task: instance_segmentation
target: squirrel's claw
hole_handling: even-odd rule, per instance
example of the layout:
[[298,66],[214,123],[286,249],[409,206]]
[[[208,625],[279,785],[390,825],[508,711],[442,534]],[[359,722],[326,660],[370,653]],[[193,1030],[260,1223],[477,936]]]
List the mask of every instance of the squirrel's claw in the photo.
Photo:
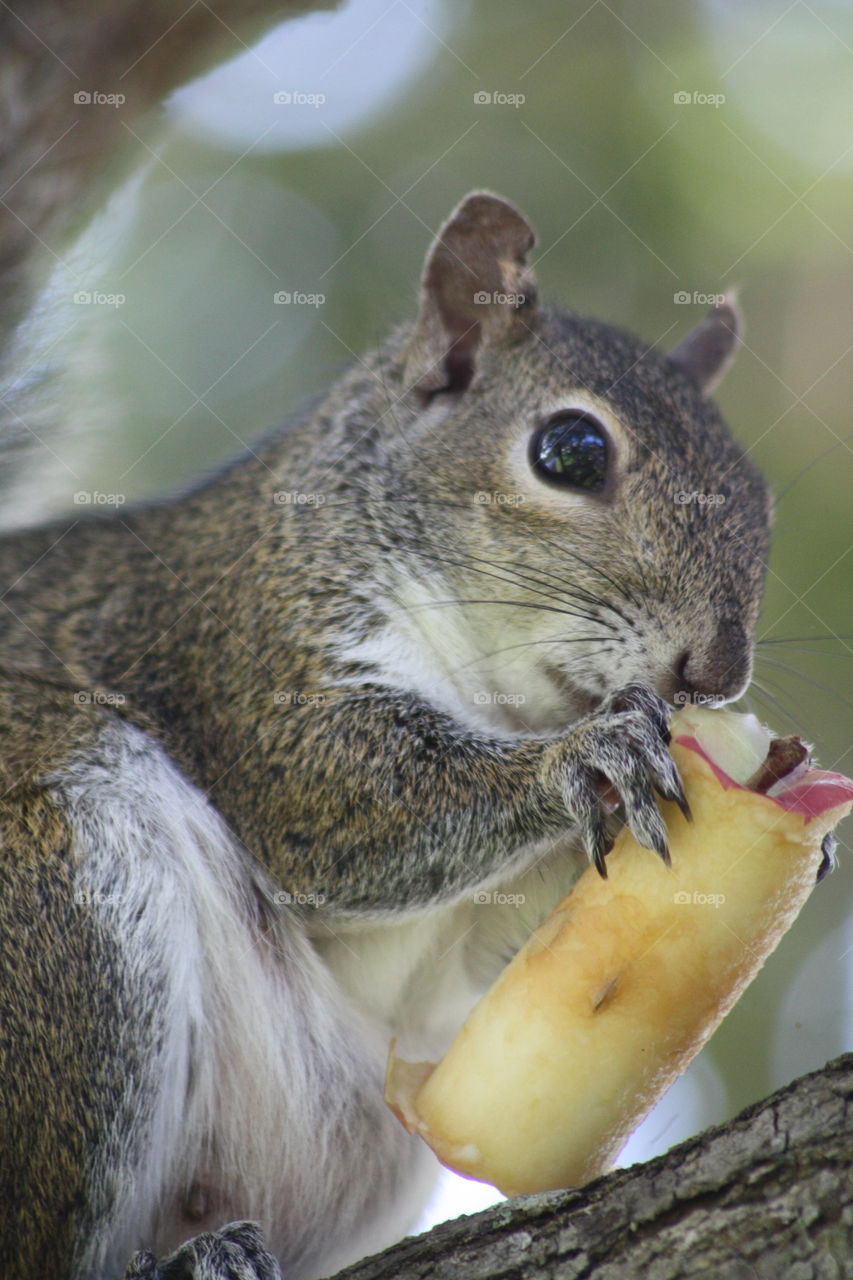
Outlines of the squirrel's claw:
[[589,853],[590,859],[598,873],[603,879],[608,879],[608,874],[606,864],[606,855],[611,852],[614,842],[613,838],[608,834],[604,823],[602,823],[596,834],[596,838],[593,846]]
[[602,877],[606,877],[605,857],[614,844],[607,829],[608,799],[617,793],[624,820],[638,843],[658,854],[667,866],[671,862],[665,825],[659,809],[657,796],[675,802],[689,821],[690,811],[676,765],[668,749],[670,708],[654,691],[639,685],[629,685],[615,693],[579,727],[562,784],[565,804],[580,829],[581,841],[591,861]]

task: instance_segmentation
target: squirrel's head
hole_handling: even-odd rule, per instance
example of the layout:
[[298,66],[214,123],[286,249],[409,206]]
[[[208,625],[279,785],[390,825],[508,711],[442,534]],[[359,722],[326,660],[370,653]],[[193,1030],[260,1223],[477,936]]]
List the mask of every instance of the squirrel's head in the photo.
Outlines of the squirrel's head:
[[725,298],[675,350],[665,355],[621,330],[539,302],[527,258],[535,237],[525,218],[507,202],[487,192],[468,195],[445,223],[427,255],[418,319],[405,338],[399,364],[404,390],[397,423],[403,504],[398,538],[413,553],[404,557],[410,623],[425,631],[459,690],[487,690],[489,698],[532,695],[516,717],[545,728],[597,703],[604,694],[630,681],[647,682],[672,702],[737,698],[746,687],[768,548],[770,501],[764,481],[734,441],[708,395],[739,344],[740,322],[733,300]]

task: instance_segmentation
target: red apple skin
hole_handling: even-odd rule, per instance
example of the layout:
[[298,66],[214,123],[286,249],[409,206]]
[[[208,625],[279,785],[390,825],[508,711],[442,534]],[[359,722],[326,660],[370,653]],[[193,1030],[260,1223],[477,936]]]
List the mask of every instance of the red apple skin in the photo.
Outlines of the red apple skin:
[[[787,810],[801,814],[807,823],[829,810],[853,801],[853,780],[839,773],[810,768],[805,774],[800,775],[792,785],[775,795],[768,795],[767,798]],[[749,790],[744,786],[732,779],[708,754],[694,736],[685,735],[676,737],[675,741],[681,746],[696,752],[706,760],[724,789]]]

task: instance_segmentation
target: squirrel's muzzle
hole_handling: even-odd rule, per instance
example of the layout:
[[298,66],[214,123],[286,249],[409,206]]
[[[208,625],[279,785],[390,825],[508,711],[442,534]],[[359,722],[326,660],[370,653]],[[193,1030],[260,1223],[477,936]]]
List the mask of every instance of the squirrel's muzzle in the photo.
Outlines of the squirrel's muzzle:
[[732,701],[743,693],[749,682],[752,664],[752,646],[750,638],[740,622],[730,619],[722,619],[712,639],[706,644],[697,644],[683,652],[673,665],[674,688],[672,700],[678,703],[709,700]]

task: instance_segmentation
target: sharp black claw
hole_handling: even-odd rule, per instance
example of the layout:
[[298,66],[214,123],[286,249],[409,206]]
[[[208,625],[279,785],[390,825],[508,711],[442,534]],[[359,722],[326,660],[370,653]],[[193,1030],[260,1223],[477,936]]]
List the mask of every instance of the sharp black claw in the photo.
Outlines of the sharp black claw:
[[593,864],[601,877],[606,880],[608,876],[606,864],[606,856],[613,848],[614,840],[602,829],[596,833],[595,846],[592,853],[592,858]]
[[658,855],[668,868],[671,864],[671,859],[668,844],[666,837],[656,832],[651,835],[651,841],[650,846]]
[[686,821],[693,822],[693,815],[683,790],[679,787],[677,792],[673,797]]
[[676,803],[685,818],[688,822],[692,822],[693,818],[691,809],[681,786],[679,784],[674,787],[659,788],[661,796],[665,800]]

